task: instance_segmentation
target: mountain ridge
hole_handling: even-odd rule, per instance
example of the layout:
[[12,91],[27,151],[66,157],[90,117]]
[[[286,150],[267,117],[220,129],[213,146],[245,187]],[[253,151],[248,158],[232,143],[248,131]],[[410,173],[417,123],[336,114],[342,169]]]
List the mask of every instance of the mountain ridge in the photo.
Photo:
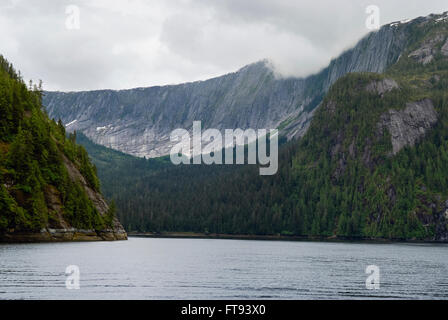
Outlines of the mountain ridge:
[[246,128],[261,129],[280,128],[282,133],[290,140],[302,136],[306,131],[315,110],[332,84],[343,75],[352,72],[383,72],[386,68],[399,59],[409,40],[409,36],[417,26],[445,17],[445,14],[418,18],[405,23],[394,23],[383,26],[379,31],[370,33],[358,42],[356,46],[344,52],[318,73],[305,78],[278,78],[265,60],[244,67],[236,72],[206,80],[175,85],[119,90],[109,90],[74,92],[45,92],[43,101],[51,118],[62,119],[65,124],[72,124],[67,127],[68,131],[81,131],[94,142],[135,156],[152,158],[167,155],[173,145],[169,140],[170,132],[178,128],[191,130],[193,121],[203,121],[203,128],[229,129]]
[[[106,163],[110,171],[103,178],[111,182],[106,193],[117,200],[120,218],[130,231],[157,233],[162,232],[191,232],[209,234],[279,235],[316,239],[369,239],[406,240],[448,242],[448,111],[448,53],[444,49],[448,44],[448,15],[429,20],[421,18],[402,25],[409,33],[406,45],[395,62],[382,73],[359,72],[347,74],[334,83],[315,111],[308,130],[301,139],[288,142],[280,149],[278,174],[270,177],[259,177],[257,166],[246,166],[225,172],[225,166],[185,166],[173,169],[153,170],[153,159],[129,160],[134,162],[141,161],[137,173],[126,170],[113,172],[114,166]],[[124,188],[112,180],[119,175],[126,181],[134,182]],[[101,159],[109,159],[108,150],[102,150]],[[129,167],[131,162],[123,161],[120,168]]]

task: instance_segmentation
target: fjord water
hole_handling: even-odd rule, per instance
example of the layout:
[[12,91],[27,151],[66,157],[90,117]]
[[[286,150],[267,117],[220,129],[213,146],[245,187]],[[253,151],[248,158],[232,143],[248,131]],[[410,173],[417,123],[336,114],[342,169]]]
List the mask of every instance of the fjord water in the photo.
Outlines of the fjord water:
[[[118,242],[29,244],[0,244],[0,299],[373,299],[381,298],[392,299],[448,299],[448,245],[439,244],[380,244],[219,240],[131,238],[127,241]],[[80,290],[67,290],[65,283],[67,277],[65,273],[67,265],[77,265],[80,270]],[[380,269],[380,290],[367,290],[365,269],[368,265],[377,265]]]

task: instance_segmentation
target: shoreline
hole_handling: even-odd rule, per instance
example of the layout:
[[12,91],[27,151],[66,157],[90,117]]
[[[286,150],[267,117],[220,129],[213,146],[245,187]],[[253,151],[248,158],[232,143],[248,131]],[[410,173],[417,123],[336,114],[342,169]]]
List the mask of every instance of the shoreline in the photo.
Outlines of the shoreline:
[[375,238],[335,237],[337,236],[327,237],[292,236],[276,235],[262,235],[220,234],[213,234],[186,232],[149,233],[151,232],[143,233],[132,232],[127,234],[129,238],[148,238],[171,239],[203,239],[226,240],[266,241],[277,241],[300,242],[323,242],[346,243],[361,243],[384,244],[406,243],[425,244],[448,244],[448,240],[443,241],[410,239],[397,239]]
[[89,242],[112,241],[124,241],[128,238],[127,234],[128,233],[110,229],[106,230],[85,230],[70,228],[72,229],[43,229],[39,232],[26,232],[8,233],[0,234],[0,243],[47,243],[70,242]]
[[367,238],[345,237],[339,237],[335,236],[329,237],[292,236],[278,235],[258,235],[201,233],[187,232],[177,232],[155,233],[150,232],[144,233],[133,232],[129,233],[117,233],[110,230],[105,231],[85,230],[45,230],[35,233],[14,233],[0,234],[0,243],[46,243],[69,242],[90,242],[113,241],[122,241],[131,238],[177,239],[190,239],[231,240],[255,241],[304,242],[348,243],[393,244],[403,243],[416,244],[448,244],[448,240],[441,241],[431,240],[405,239]]

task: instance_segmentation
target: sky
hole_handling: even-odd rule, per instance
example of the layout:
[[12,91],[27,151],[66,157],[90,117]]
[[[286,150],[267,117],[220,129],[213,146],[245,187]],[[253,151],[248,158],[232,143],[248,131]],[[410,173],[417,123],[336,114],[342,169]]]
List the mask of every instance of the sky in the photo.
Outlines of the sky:
[[372,30],[365,25],[372,13],[366,13],[366,8],[374,4],[379,10],[378,18],[381,25],[410,18],[448,11],[448,2],[444,0],[337,0],[142,0],[0,0],[0,52],[20,70],[24,79],[43,80],[45,90],[74,91],[104,89],[122,89],[181,83],[206,79],[235,71],[248,64],[264,59],[270,59],[278,74],[284,77],[302,77],[317,72],[345,50],[355,45],[358,40]]

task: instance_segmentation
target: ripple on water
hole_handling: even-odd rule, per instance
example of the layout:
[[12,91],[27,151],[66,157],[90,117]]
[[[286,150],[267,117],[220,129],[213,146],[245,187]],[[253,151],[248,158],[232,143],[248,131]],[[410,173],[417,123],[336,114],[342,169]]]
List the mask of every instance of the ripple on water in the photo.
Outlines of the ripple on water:
[[[331,243],[221,240],[156,239],[132,238],[126,242],[96,243],[37,244],[21,245],[8,244],[0,245],[0,299],[250,299],[448,299],[448,245],[376,244]],[[65,268],[69,265],[78,265],[81,273],[80,290],[66,290],[65,285]],[[366,275],[365,270],[368,265],[377,265],[380,269],[380,289],[371,291],[365,288]]]

